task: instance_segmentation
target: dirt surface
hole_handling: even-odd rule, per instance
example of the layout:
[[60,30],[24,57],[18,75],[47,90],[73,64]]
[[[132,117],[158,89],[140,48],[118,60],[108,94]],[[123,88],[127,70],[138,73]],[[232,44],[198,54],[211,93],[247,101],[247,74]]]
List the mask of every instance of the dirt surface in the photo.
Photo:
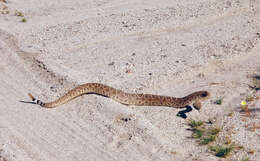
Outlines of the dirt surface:
[[[157,161],[180,160],[240,160],[246,159],[258,161],[260,157],[260,92],[252,76],[260,74],[260,0],[208,0],[186,1],[177,0],[173,1],[145,0],[141,1],[103,0],[60,0],[54,1],[40,0],[36,1],[14,0],[0,0],[0,160],[16,161],[21,160],[29,161],[62,160],[152,160]],[[129,92],[158,94],[178,97],[182,97],[199,90],[208,90],[211,94],[210,99],[204,102],[200,112],[193,110],[187,114],[188,118],[184,119],[175,115],[181,110],[167,107],[148,107],[126,106],[104,97],[93,95],[84,95],[62,106],[52,109],[45,109],[33,104],[27,104],[19,101],[30,101],[27,92],[31,93],[44,101],[54,100],[70,89],[80,84],[89,82],[99,82]],[[207,121],[221,129],[216,143],[224,142],[227,137],[234,145],[244,147],[234,151],[226,158],[220,158],[215,156],[208,146],[200,146],[195,140],[190,138],[192,132],[187,130],[189,119]],[[246,112],[241,111],[240,102],[247,99],[248,108]],[[224,100],[219,106],[213,102],[220,98]]]

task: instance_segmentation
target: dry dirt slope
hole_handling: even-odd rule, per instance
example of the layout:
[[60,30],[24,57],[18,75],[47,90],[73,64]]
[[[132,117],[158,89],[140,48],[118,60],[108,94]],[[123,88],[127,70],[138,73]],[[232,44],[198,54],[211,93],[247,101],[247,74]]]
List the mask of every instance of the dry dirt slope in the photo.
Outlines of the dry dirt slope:
[[[142,1],[89,1],[85,3],[80,1],[52,2],[42,0],[37,2],[14,1],[4,4],[10,10],[9,14],[0,15],[0,52],[1,56],[0,65],[0,157],[9,160],[193,160],[219,160],[213,154],[208,151],[206,146],[198,146],[195,141],[187,138],[192,134],[187,129],[187,121],[176,116],[177,110],[165,107],[126,107],[107,98],[92,95],[88,96],[83,96],[57,109],[46,110],[34,105],[21,103],[20,100],[28,100],[26,93],[30,92],[44,100],[50,100],[57,97],[77,84],[88,82],[101,82],[131,92],[141,92],[168,95],[180,97],[197,90],[209,90],[212,95],[211,99],[205,103],[201,112],[193,111],[187,117],[199,120],[213,119],[217,125],[223,129],[220,136],[230,136],[234,143],[245,146],[243,150],[233,154],[230,159],[241,159],[248,157],[252,160],[258,160],[260,151],[259,142],[259,129],[250,132],[247,127],[255,124],[259,125],[259,110],[260,102],[255,99],[252,116],[248,118],[243,117],[237,108],[240,102],[248,95],[259,96],[259,92],[254,94],[246,85],[251,83],[247,75],[260,73],[259,22],[259,1],[213,1],[203,0],[191,2]],[[15,10],[21,11],[28,20],[27,23],[20,23],[21,16],[14,16]],[[214,99],[224,96],[224,101],[222,105],[218,106],[211,103]],[[232,117],[226,117],[230,112],[234,112]],[[247,154],[249,150],[254,150],[254,154]]]

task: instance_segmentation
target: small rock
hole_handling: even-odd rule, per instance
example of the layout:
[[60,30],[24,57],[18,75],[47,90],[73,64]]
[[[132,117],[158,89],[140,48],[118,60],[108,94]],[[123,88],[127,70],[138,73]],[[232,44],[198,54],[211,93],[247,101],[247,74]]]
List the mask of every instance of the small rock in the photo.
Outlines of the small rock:
[[116,62],[112,62],[107,65],[111,66],[115,64],[115,63]]

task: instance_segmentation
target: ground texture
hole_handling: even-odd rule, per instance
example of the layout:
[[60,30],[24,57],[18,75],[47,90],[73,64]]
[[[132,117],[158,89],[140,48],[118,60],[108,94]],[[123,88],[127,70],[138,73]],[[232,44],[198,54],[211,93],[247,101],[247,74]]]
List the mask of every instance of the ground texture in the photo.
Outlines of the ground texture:
[[[28,160],[41,161],[48,160],[130,160],[164,160],[187,160],[216,161],[220,159],[206,146],[198,145],[197,141],[190,138],[192,132],[187,130],[189,119],[206,121],[221,129],[218,138],[213,144],[225,143],[241,147],[222,160],[260,160],[260,93],[257,86],[257,82],[252,79],[251,75],[260,75],[260,0],[205,0],[187,1],[177,0],[173,1],[163,0],[97,0],[60,0],[54,1],[40,0],[36,1],[14,0],[0,0],[0,160]],[[199,90],[208,90],[211,94],[211,98],[205,102],[200,112],[193,110],[187,114],[188,118],[184,119],[176,116],[178,109],[166,107],[148,107],[126,106],[104,97],[93,95],[84,95],[58,108],[52,109],[44,109],[32,104],[26,104],[18,101],[29,101],[28,91],[44,101],[49,101],[57,98],[73,87],[86,82],[99,82],[128,92],[139,93],[147,93],[181,97]],[[248,108],[245,113],[241,108],[239,103],[244,100],[248,101]],[[221,105],[214,103],[217,99],[222,99]]]

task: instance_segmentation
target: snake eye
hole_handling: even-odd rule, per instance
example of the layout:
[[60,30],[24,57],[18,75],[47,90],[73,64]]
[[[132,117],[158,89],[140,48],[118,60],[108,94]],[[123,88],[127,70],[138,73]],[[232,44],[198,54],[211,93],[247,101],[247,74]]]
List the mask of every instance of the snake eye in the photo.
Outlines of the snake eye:
[[208,92],[204,91],[206,92],[201,93],[201,95],[199,96],[203,97],[207,97],[208,96]]

